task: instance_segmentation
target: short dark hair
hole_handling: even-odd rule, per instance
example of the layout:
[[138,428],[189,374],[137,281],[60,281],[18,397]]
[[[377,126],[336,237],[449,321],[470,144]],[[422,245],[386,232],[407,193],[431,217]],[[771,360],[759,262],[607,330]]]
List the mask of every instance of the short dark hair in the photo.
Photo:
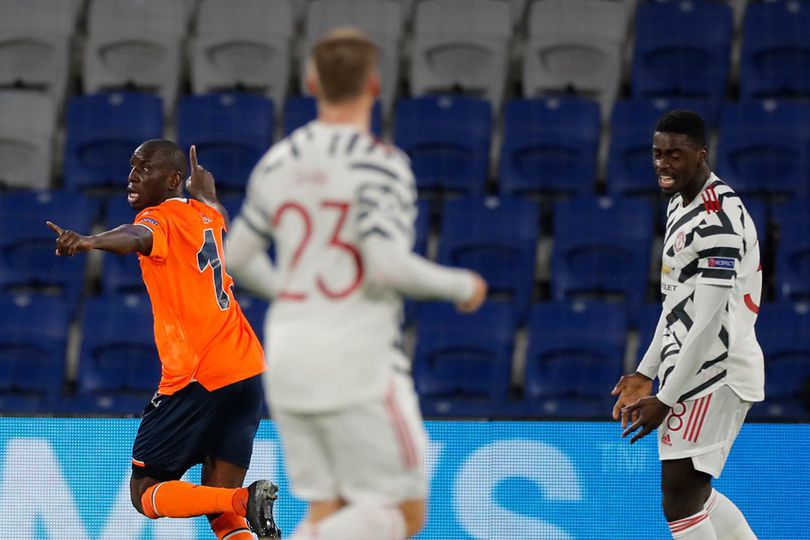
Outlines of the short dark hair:
[[317,74],[322,97],[328,103],[337,104],[351,100],[361,95],[365,84],[372,72],[378,67],[378,50],[375,44],[361,32],[351,28],[339,28],[330,32],[314,46],[311,57]]
[[163,166],[170,170],[179,172],[183,178],[187,173],[187,162],[185,154],[174,141],[163,139],[153,139],[143,142],[141,147],[150,153],[152,158],[159,162]]
[[704,119],[696,112],[686,109],[675,109],[664,114],[658,121],[655,128],[656,132],[672,133],[685,135],[694,143],[701,148],[707,146],[707,129]]

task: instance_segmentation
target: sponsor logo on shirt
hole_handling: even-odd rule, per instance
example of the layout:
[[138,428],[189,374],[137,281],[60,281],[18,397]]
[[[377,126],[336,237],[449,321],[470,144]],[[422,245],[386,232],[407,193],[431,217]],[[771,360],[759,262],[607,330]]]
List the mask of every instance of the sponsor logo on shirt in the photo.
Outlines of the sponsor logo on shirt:
[[735,258],[716,257],[708,258],[708,268],[720,268],[733,269],[735,266]]

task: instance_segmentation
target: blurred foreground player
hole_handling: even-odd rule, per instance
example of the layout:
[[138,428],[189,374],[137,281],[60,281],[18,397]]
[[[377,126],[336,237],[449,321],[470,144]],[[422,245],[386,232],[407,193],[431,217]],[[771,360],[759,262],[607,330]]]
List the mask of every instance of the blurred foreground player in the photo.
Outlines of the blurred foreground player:
[[[662,475],[663,507],[673,538],[693,540],[747,540],[756,538],[739,509],[721,493],[712,488],[712,477],[718,478],[751,404],[763,400],[764,373],[763,356],[754,332],[760,299],[762,278],[756,227],[738,195],[709,169],[707,162],[706,126],[702,118],[692,111],[678,110],[667,113],[657,123],[652,149],[654,165],[661,189],[672,196],[667,209],[667,220],[662,259],[661,292],[664,298],[662,312],[653,339],[635,374],[622,376],[612,393],[619,396],[612,415],[617,419],[621,416],[624,437],[639,430],[631,439],[631,444],[658,428],[658,444]],[[659,378],[659,393],[651,395],[653,378]]]
[[[197,164],[195,147],[190,150],[192,172],[185,185],[193,199],[183,198],[183,180],[186,169],[185,156],[175,143],[165,140],[150,140],[137,147],[132,156],[127,192],[130,205],[138,212],[133,223],[88,237],[47,222],[56,235],[56,255],[65,256],[96,249],[122,254],[137,253],[153,310],[155,338],[163,371],[157,392],[146,408],[134,443],[130,486],[132,505],[148,518],[207,516],[218,539],[253,539],[245,519],[260,537],[280,538],[271,514],[278,487],[263,479],[241,489],[248,468],[261,413],[261,374],[264,370],[263,350],[230,291],[233,284],[222,263],[222,237],[227,225],[227,216],[216,197],[213,176]],[[189,468],[202,462],[202,487],[179,480]]]
[[[425,520],[426,481],[424,460],[426,436],[410,372],[410,361],[403,351],[400,324],[403,296],[453,301],[463,313],[477,310],[486,297],[486,283],[473,272],[439,266],[413,253],[416,189],[408,158],[399,150],[376,141],[370,133],[371,110],[380,87],[376,47],[360,33],[346,29],[329,33],[312,50],[307,81],[318,100],[318,119],[300,128],[269,150],[254,169],[241,215],[235,220],[226,248],[229,266],[240,283],[274,300],[267,324],[269,368],[274,375],[265,382],[268,398],[284,446],[286,463],[294,492],[310,504],[307,518],[294,535],[293,540],[399,540],[418,533]],[[271,239],[275,244],[278,269],[274,268],[265,251]]]

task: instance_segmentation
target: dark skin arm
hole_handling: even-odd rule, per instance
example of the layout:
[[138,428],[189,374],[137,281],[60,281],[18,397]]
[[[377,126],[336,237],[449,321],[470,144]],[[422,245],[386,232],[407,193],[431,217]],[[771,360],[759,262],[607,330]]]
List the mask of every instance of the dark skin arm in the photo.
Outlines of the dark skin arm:
[[221,213],[227,226],[229,225],[229,217],[226,209],[218,200],[216,194],[215,183],[213,175],[198,163],[196,151],[196,147],[192,145],[189,152],[189,157],[191,168],[191,173],[185,184],[186,191],[194,198],[215,208]]
[[121,255],[137,252],[147,256],[151,252],[153,240],[152,233],[148,228],[141,226],[128,224],[122,225],[114,229],[90,236],[80,234],[70,230],[66,230],[47,220],[47,226],[57,234],[55,255],[60,256],[71,256],[94,249],[102,250]]

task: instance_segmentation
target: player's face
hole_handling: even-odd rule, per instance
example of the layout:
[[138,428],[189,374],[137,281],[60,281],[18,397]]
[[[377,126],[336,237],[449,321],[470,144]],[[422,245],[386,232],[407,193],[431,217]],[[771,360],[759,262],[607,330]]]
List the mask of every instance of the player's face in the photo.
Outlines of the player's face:
[[692,185],[696,180],[703,181],[700,176],[706,158],[706,148],[697,146],[687,135],[663,132],[655,132],[652,145],[653,162],[659,186],[665,193],[672,194],[683,191]]
[[127,197],[128,203],[137,211],[159,204],[169,196],[169,179],[172,173],[160,161],[156,160],[152,152],[140,145],[134,152],[130,160],[131,170],[128,178]]

